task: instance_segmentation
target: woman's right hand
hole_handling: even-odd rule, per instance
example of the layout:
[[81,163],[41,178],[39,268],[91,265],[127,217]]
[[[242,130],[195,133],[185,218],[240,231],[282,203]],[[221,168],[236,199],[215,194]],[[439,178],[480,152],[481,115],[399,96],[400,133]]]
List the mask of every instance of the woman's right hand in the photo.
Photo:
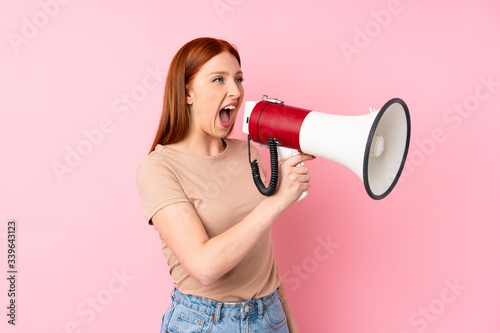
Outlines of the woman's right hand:
[[297,165],[303,162],[311,160],[315,158],[314,156],[306,154],[298,154],[281,163],[280,168],[279,182],[277,190],[272,197],[280,202],[284,210],[297,201],[301,194],[309,188],[310,186],[309,182],[311,177],[308,173],[308,168],[303,165]]

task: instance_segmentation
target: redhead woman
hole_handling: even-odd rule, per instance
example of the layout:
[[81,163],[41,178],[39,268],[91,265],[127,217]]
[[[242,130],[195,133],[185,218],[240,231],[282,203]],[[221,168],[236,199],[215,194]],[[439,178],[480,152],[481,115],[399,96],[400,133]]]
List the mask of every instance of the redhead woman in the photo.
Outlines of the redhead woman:
[[[146,219],[159,233],[174,285],[171,295],[171,303],[163,317],[160,332],[298,332],[273,254],[271,228],[281,213],[297,200],[301,193],[309,188],[310,177],[307,168],[298,164],[313,159],[311,155],[296,155],[280,165],[280,182],[275,195],[263,197],[254,185],[248,161],[247,145],[245,141],[228,138],[233,128],[238,111],[243,103],[244,91],[240,57],[235,47],[226,41],[212,38],[199,38],[186,43],[174,56],[167,76],[163,109],[158,130],[149,155],[141,163],[137,172],[137,182],[141,197],[141,209]],[[260,161],[257,150],[252,146],[252,155]]]

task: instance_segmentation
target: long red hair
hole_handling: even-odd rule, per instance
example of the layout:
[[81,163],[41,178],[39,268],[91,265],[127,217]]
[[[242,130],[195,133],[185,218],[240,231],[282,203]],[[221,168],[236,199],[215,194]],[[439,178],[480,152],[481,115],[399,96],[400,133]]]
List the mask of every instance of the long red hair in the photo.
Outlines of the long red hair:
[[239,54],[235,47],[225,40],[205,37],[195,39],[185,44],[175,55],[170,65],[166,80],[163,108],[157,132],[153,143],[150,152],[154,150],[157,144],[165,145],[175,143],[183,139],[187,134],[190,124],[190,117],[186,99],[187,91],[186,87],[190,83],[201,67],[213,57],[223,52],[228,52],[235,56],[241,67],[241,62]]

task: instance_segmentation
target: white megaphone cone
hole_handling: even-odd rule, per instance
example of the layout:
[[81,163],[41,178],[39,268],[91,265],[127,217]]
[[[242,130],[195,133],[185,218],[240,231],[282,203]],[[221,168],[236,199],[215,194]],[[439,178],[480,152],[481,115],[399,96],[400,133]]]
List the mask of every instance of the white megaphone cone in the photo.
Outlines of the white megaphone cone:
[[[343,116],[329,114],[288,106],[281,101],[265,97],[261,102],[246,102],[245,109],[243,131],[249,135],[249,139],[269,146],[277,145],[320,157],[336,162],[353,171],[363,182],[368,195],[374,199],[382,199],[390,193],[396,184],[402,172],[408,151],[410,138],[410,118],[407,106],[401,99],[395,98],[390,100],[378,111],[371,110],[369,114],[358,116]],[[254,172],[254,179],[259,190],[263,195],[271,195],[274,190],[267,190],[259,184]]]

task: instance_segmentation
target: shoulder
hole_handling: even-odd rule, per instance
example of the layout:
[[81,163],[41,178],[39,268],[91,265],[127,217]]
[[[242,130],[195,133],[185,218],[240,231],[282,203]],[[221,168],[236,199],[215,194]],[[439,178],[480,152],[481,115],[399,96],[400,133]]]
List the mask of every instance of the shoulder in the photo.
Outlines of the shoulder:
[[139,165],[136,173],[136,177],[138,182],[142,180],[166,174],[173,173],[173,171],[170,165],[169,161],[172,158],[166,154],[162,145],[158,145],[155,150],[150,153],[147,157],[143,159]]
[[141,161],[138,168],[138,172],[143,170],[146,169],[158,167],[165,166],[168,164],[168,160],[163,157],[162,157],[157,148]]

